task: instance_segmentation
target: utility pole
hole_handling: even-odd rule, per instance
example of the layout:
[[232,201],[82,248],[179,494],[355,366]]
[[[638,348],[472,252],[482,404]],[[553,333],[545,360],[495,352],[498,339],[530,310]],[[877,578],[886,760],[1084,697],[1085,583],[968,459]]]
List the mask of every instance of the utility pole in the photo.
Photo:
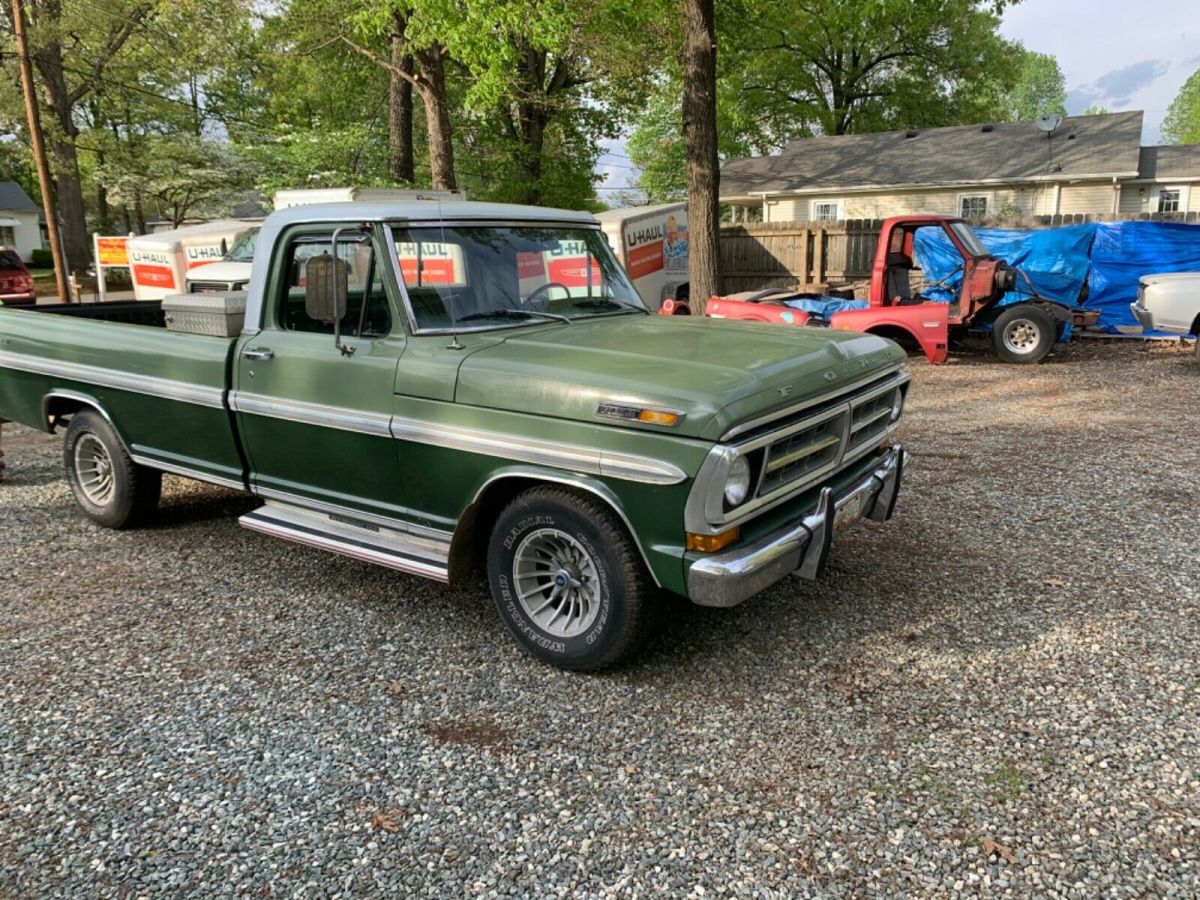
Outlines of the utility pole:
[[57,292],[62,301],[69,303],[71,299],[53,199],[51,177],[44,143],[39,111],[33,80],[33,74],[25,28],[25,19],[22,0],[12,0],[12,17],[21,75],[22,86],[32,147],[38,173],[43,208],[46,221],[55,274]]

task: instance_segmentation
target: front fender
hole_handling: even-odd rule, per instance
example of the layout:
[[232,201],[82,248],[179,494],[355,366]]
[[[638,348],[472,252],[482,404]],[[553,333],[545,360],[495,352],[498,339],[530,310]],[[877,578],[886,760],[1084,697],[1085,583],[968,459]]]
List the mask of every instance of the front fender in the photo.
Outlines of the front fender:
[[679,484],[667,486],[647,485],[615,480],[610,483],[603,478],[535,465],[510,465],[491,471],[476,487],[472,499],[456,526],[451,555],[453,559],[461,559],[471,546],[485,546],[492,520],[509,500],[525,489],[540,484],[558,484],[589,493],[604,502],[625,525],[657,587],[684,594],[682,562],[683,558],[683,508],[692,483],[691,477]]
[[941,303],[928,302],[904,306],[872,307],[866,309],[837,312],[831,318],[830,327],[834,329],[871,333],[885,337],[906,336],[916,343],[932,364],[944,364],[948,355],[948,306]]

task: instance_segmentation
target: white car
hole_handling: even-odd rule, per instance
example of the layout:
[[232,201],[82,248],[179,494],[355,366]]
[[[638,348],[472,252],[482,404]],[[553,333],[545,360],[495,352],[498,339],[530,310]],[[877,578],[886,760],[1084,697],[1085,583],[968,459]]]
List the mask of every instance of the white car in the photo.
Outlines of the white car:
[[[1145,275],[1140,278],[1137,301],[1130,305],[1136,319],[1144,328],[1195,336],[1200,332],[1200,271]],[[1200,354],[1200,340],[1197,340],[1197,353]]]

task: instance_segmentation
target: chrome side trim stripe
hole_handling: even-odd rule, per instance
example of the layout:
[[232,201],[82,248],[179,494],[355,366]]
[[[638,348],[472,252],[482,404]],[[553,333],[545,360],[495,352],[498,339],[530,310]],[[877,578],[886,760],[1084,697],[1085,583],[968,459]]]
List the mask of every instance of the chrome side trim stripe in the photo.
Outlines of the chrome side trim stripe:
[[685,481],[687,474],[672,463],[643,456],[598,450],[594,448],[444,424],[433,425],[420,420],[272,397],[234,390],[229,396],[230,407],[240,413],[260,416],[425,444],[448,449],[494,456],[502,459],[645,483],[668,485]]
[[411,441],[459,451],[475,453],[521,462],[645,483],[668,485],[684,481],[688,475],[672,463],[647,457],[598,450],[591,448],[443,424],[433,426],[424,421],[394,416],[391,427],[392,436],[398,440]]
[[243,492],[247,491],[244,482],[161,461],[155,458],[139,454],[131,454],[131,459],[136,463],[145,467],[160,470],[167,473],[199,481],[210,483]]
[[294,422],[383,437],[390,436],[390,414],[373,413],[339,407],[294,400],[287,400],[241,391],[230,391],[229,404],[232,409],[241,413],[280,419]]
[[37,374],[47,375],[90,384],[219,409],[223,408],[224,389],[90,365],[49,359],[6,351],[0,351],[0,367]]

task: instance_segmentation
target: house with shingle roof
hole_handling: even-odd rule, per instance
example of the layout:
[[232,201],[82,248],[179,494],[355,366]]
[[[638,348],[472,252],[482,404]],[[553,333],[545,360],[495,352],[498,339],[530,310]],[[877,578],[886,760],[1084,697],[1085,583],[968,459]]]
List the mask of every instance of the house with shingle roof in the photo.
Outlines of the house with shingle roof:
[[921,129],[880,133],[822,136],[793,140],[777,155],[727,160],[721,169],[720,200],[733,208],[735,221],[752,217],[772,221],[879,219],[902,214],[951,214],[976,219],[994,216],[1104,215],[1200,211],[1200,145],[1141,147],[1142,111],[1063,118],[1052,131],[1042,130],[1032,121]]
[[25,262],[30,261],[33,250],[44,248],[43,238],[44,226],[41,210],[30,198],[21,186],[16,181],[0,181],[0,245],[15,250]]

